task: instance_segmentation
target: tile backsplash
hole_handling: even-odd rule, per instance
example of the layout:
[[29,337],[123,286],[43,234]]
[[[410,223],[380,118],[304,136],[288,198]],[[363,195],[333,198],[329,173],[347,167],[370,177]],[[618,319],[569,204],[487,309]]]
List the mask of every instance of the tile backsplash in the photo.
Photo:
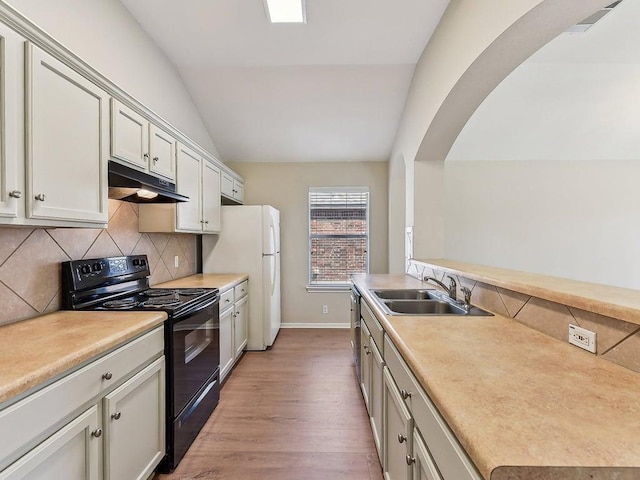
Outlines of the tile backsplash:
[[[138,233],[138,209],[136,204],[113,200],[109,200],[109,222],[108,229],[0,227],[0,317],[0,325],[54,311],[60,310],[61,290],[60,263],[69,260],[133,254],[146,254],[149,259],[151,274],[150,281],[152,285],[173,279],[190,275],[196,272],[196,235],[190,234]],[[174,268],[174,256],[180,257],[179,268]]]

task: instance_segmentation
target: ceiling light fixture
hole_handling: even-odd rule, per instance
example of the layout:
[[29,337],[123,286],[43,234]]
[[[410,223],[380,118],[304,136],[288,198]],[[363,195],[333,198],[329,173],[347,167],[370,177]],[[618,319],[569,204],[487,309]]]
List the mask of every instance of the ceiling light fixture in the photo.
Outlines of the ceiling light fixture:
[[264,2],[265,10],[271,23],[306,23],[306,9],[305,0],[263,0]]

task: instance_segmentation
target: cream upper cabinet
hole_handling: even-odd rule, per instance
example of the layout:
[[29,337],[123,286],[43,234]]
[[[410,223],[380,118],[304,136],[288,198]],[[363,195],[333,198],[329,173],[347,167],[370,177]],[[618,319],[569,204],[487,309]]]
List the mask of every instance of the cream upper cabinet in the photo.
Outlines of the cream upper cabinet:
[[147,170],[149,162],[149,128],[150,122],[133,110],[115,99],[111,99],[111,156],[141,170]]
[[234,177],[230,174],[223,171],[221,179],[221,194],[226,197],[234,201],[234,203],[243,203],[244,197],[244,185],[242,181]]
[[201,214],[202,210],[202,193],[201,170],[203,161],[202,157],[192,150],[180,143],[178,147],[177,164],[177,171],[176,186],[179,193],[189,197],[190,201],[177,204],[176,221],[177,230],[201,232],[203,228],[202,218]]
[[177,152],[177,164],[176,187],[179,193],[188,197],[190,201],[173,204],[140,204],[139,209],[139,231],[144,232],[175,232],[198,233],[219,233],[221,228],[220,169],[196,152],[185,145],[178,143]]
[[24,214],[25,189],[24,184],[24,164],[22,160],[24,156],[23,143],[19,140],[23,137],[24,111],[24,39],[4,25],[0,24],[0,116],[3,120],[0,124],[2,131],[0,141],[0,219],[5,218],[15,219],[20,213]]
[[108,94],[72,69],[34,45],[27,43],[26,84],[26,116],[27,216],[31,218],[106,223],[108,218],[107,195],[107,163],[109,155],[108,144],[109,133]]
[[153,124],[150,124],[149,135],[149,141],[150,147],[149,151],[150,159],[149,168],[151,172],[161,175],[170,179],[175,179],[176,157],[176,140],[167,132]]
[[210,233],[219,233],[221,230],[221,212],[220,189],[221,174],[220,169],[210,162],[203,160],[202,167],[202,210],[203,232]]
[[175,181],[176,175],[176,141],[171,134],[160,128],[132,109],[114,98],[111,103],[111,156],[115,160],[137,169],[153,173]]

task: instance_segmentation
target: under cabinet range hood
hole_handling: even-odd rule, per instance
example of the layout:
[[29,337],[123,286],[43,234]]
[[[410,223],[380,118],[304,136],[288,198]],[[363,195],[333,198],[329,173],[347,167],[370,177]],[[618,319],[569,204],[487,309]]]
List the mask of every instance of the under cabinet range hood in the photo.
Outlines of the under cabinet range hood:
[[109,198],[136,203],[165,203],[188,202],[189,198],[176,192],[176,187],[174,183],[134,169],[110,160],[108,166],[108,174]]

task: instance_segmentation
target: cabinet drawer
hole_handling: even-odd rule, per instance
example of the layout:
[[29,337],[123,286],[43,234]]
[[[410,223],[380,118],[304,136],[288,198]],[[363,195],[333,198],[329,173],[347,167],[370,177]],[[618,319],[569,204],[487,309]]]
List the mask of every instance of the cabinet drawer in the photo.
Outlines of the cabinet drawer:
[[220,298],[220,312],[224,311],[228,308],[232,307],[234,302],[234,290],[235,289],[231,288],[221,293]]
[[135,370],[150,360],[163,353],[164,347],[164,339],[163,326],[138,338],[110,353],[71,373],[52,384],[34,393],[0,412],[0,469],[38,442],[44,434],[52,433],[53,429],[68,416],[91,400],[120,383]]
[[[405,402],[411,411],[416,427],[420,432],[444,480],[482,480],[480,475],[453,433],[414,376],[391,341],[386,336],[384,354],[386,363],[397,385]],[[404,399],[403,390],[410,394],[409,398]]]
[[234,292],[235,300],[236,301],[248,294],[248,281],[245,280],[234,288]]
[[363,307],[361,310],[361,314],[362,318],[367,325],[371,335],[380,351],[384,356],[383,343],[384,331],[381,325],[372,312],[370,308],[366,302],[362,302]]

